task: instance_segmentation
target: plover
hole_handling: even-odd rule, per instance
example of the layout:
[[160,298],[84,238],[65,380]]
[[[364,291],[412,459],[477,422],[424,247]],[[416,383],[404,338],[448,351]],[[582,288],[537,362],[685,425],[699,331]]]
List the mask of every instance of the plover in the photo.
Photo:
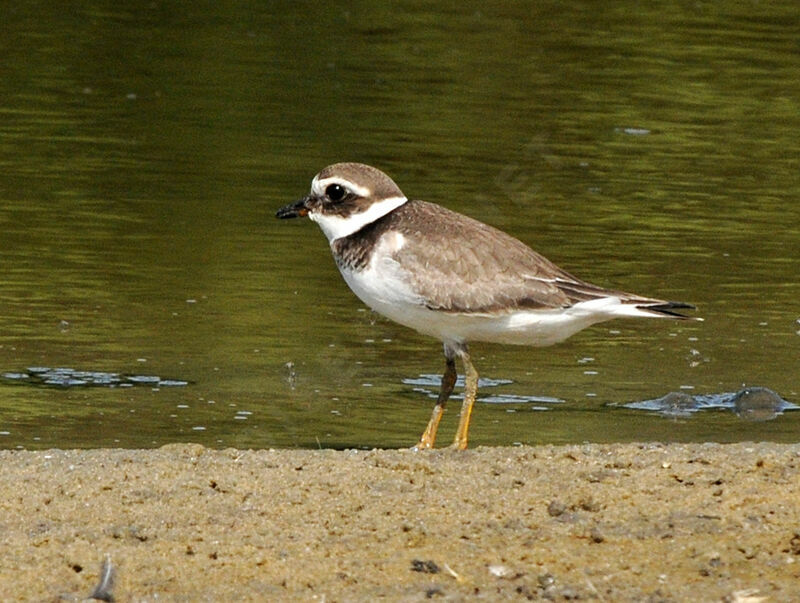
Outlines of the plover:
[[429,202],[408,199],[390,177],[374,167],[357,163],[339,163],[326,167],[313,178],[309,195],[277,211],[276,218],[308,217],[318,223],[329,242],[335,262],[348,286],[368,307],[398,323],[443,341],[446,363],[440,390],[431,418],[415,449],[432,449],[446,403],[456,384],[456,357],[463,363],[465,374],[465,393],[458,426],[452,448],[467,448],[469,424],[478,388],[478,374],[469,355],[468,343],[474,341],[541,346],[554,344],[593,324],[621,317],[653,317],[689,319],[678,311],[695,308],[691,304],[656,299],[599,287],[570,275],[514,237],[474,219]]

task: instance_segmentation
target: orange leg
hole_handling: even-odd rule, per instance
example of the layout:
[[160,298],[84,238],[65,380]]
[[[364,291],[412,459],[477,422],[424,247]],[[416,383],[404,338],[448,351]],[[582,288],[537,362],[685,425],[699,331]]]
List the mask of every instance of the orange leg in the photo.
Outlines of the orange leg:
[[413,449],[418,450],[429,449],[433,448],[435,441],[440,420],[443,414],[446,403],[452,392],[457,378],[454,358],[446,356],[446,368],[442,378],[440,393],[430,419],[424,432],[419,442]]
[[468,441],[468,434],[471,416],[477,393],[478,381],[478,373],[471,361],[465,344],[458,352],[465,369],[465,390],[458,428],[453,442],[450,448],[461,450],[467,449]]

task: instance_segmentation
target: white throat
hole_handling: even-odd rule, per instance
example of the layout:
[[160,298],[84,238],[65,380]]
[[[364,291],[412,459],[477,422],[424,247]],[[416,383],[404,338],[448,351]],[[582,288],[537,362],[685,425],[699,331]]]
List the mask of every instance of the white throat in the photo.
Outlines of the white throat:
[[317,212],[309,212],[309,218],[318,223],[329,242],[351,235],[367,225],[382,217],[408,201],[403,195],[384,199],[370,205],[365,211],[345,217]]

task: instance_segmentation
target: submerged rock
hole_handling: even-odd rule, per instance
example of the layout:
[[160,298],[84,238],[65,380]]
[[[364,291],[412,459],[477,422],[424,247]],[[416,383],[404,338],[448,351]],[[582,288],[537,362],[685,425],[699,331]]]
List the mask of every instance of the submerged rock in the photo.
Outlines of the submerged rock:
[[774,418],[788,407],[795,407],[783,399],[774,391],[764,387],[749,387],[738,392],[734,395],[732,400],[734,412],[741,418],[753,421],[761,421],[770,420]]
[[717,409],[731,410],[743,420],[758,421],[772,420],[787,410],[796,410],[800,407],[785,400],[778,394],[769,388],[756,386],[746,388],[734,393],[702,394],[693,395],[679,391],[671,392],[659,398],[629,403],[622,405],[627,408],[655,412],[666,417],[685,417],[702,410]]

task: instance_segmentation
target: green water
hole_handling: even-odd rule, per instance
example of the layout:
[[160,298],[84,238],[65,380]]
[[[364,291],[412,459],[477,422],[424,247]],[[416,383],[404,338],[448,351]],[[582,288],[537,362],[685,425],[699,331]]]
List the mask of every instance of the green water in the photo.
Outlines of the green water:
[[[0,384],[0,447],[151,446],[191,440],[211,446],[405,446],[417,441],[433,402],[406,381],[443,370],[441,345],[367,312],[342,282],[316,224],[274,220],[274,210],[306,193],[312,176],[327,163],[349,159],[374,164],[392,175],[406,194],[446,205],[509,231],[578,276],[604,285],[697,304],[705,323],[625,321],[596,326],[553,348],[537,349],[474,344],[472,353],[482,377],[512,381],[484,393],[558,398],[563,404],[478,405],[472,429],[473,444],[649,440],[799,440],[800,412],[788,412],[767,423],[743,421],[731,412],[704,412],[673,419],[613,406],[681,390],[701,394],[738,391],[743,385],[766,386],[798,404],[800,343],[800,19],[795,3],[616,2],[464,3],[239,3],[236,7],[152,2],[117,4],[92,1],[73,6],[46,1],[5,8],[0,85],[0,373],[38,366],[156,375],[193,382],[181,388],[50,388]],[[450,439],[459,403],[454,400],[440,437]]]

